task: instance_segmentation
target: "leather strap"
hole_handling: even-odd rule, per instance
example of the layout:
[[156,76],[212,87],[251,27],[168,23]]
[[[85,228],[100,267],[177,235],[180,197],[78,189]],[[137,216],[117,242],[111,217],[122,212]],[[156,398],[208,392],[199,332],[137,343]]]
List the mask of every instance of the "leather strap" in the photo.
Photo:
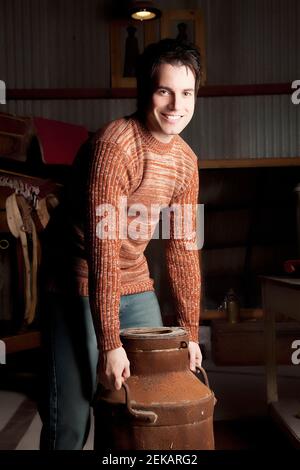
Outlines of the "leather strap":
[[58,199],[54,194],[49,194],[44,198],[37,201],[35,209],[22,195],[14,193],[6,198],[6,210],[7,222],[9,229],[14,236],[20,239],[24,261],[25,275],[25,313],[24,317],[27,324],[31,324],[35,317],[37,302],[37,291],[38,269],[41,257],[41,250],[38,236],[38,232],[44,229],[50,220],[50,215],[48,210],[54,209],[59,203]]
[[59,203],[58,199],[55,195],[51,193],[46,196],[42,199],[36,201],[35,211],[33,210],[31,215],[36,227],[38,233],[45,229],[50,219],[50,215],[49,211],[51,212]]
[[24,261],[25,277],[25,311],[24,318],[27,324],[31,324],[34,320],[37,302],[37,282],[38,260],[38,248],[39,242],[37,236],[35,225],[31,216],[31,208],[29,204],[23,196],[13,193],[6,199],[6,210],[8,226],[11,232],[15,237],[20,239]]
[[31,306],[32,301],[31,290],[30,283],[31,285],[31,269],[29,256],[27,234],[26,236],[25,228],[20,210],[19,209],[17,201],[17,197],[15,193],[14,193],[8,197],[6,201],[6,208],[7,220],[8,226],[11,232],[15,237],[20,239],[24,261],[25,277],[25,320],[28,321],[29,313]]

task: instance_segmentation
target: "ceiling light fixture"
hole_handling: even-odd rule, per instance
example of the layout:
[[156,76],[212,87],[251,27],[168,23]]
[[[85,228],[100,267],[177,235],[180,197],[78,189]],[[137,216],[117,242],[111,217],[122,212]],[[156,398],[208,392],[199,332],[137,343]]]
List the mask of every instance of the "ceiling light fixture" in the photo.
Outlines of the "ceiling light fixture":
[[149,1],[138,1],[138,0],[132,2],[130,7],[129,8],[130,15],[133,19],[142,21],[156,19],[160,17],[161,15],[161,11],[153,6],[152,1],[148,0]]

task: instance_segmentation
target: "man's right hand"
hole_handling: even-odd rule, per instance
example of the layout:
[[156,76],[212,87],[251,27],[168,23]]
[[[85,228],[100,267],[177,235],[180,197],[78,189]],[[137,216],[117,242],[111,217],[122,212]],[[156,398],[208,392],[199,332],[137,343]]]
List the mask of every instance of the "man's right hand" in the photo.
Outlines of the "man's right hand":
[[110,390],[120,390],[122,386],[126,379],[130,378],[130,364],[125,351],[123,347],[118,348],[100,353],[98,367],[98,378],[100,382],[104,385],[104,387]]

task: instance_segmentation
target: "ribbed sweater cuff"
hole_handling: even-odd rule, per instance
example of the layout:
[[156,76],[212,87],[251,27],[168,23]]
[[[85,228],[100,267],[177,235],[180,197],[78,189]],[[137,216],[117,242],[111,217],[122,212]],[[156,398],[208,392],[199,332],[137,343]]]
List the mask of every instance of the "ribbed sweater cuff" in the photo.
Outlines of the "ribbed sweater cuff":
[[119,333],[112,334],[112,332],[109,332],[109,334],[105,334],[105,333],[98,338],[98,347],[99,351],[106,351],[114,349],[116,349],[122,346],[122,343],[120,339]]
[[185,325],[184,327],[187,331],[189,335],[189,340],[194,342],[199,343],[199,326],[189,326]]

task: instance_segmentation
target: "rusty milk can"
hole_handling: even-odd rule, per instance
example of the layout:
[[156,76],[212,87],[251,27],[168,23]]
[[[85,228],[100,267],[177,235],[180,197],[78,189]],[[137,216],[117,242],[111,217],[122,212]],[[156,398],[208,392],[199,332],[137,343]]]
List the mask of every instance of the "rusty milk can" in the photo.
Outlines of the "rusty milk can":
[[132,328],[121,331],[121,340],[126,351],[130,362],[131,375],[119,391],[109,391],[100,386],[97,394],[94,406],[95,422],[95,450],[202,450],[214,449],[213,418],[215,399],[213,392],[209,388],[206,375],[203,370],[206,386],[189,370],[188,349],[188,336],[184,329],[177,327],[161,327],[159,328]]

